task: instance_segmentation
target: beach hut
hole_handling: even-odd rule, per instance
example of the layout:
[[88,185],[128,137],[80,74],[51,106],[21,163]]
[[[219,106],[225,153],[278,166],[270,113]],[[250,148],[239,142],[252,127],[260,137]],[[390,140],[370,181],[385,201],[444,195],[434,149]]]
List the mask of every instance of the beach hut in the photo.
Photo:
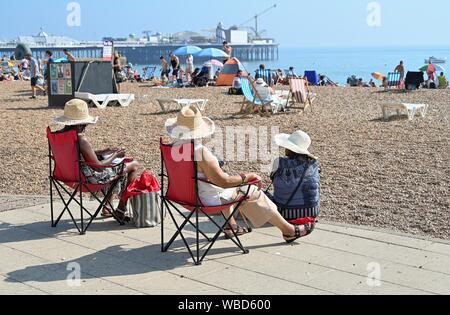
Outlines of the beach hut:
[[221,71],[221,72],[217,80],[217,86],[232,86],[234,79],[236,76],[238,71],[241,70],[245,73],[243,74],[246,75],[246,72],[244,67],[240,61],[236,58],[230,58],[226,63]]

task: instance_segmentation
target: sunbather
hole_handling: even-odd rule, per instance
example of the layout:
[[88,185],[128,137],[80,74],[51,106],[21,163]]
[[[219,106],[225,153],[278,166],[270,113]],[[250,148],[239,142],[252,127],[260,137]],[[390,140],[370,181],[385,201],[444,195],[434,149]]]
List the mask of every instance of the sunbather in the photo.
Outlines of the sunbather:
[[277,106],[277,111],[285,112],[288,111],[288,106],[287,101],[277,96],[275,90],[271,87],[261,78],[259,78],[259,79],[255,81],[255,89],[257,94],[256,97],[262,101],[264,103],[272,102],[272,105]]
[[[199,180],[198,185],[199,195],[203,206],[218,206],[232,202],[241,196],[243,191],[248,192],[245,188],[233,188],[238,186],[262,180],[259,175],[252,173],[245,173],[235,176],[229,175],[223,171],[218,160],[209,149],[201,144],[201,139],[210,138],[215,132],[215,123],[208,118],[203,118],[199,109],[195,106],[182,108],[177,118],[169,119],[166,123],[166,129],[169,136],[177,140],[177,144],[190,143],[193,139],[195,143],[195,156],[197,163]],[[315,226],[315,222],[300,226],[295,226],[287,222],[280,214],[276,205],[261,191],[261,187],[251,186],[249,198],[243,202],[240,209],[243,216],[251,221],[255,227],[261,227],[267,223],[274,225],[281,231],[286,242],[291,243],[302,237],[310,235]],[[226,233],[228,238],[234,235],[233,231],[240,235],[247,234],[247,230],[238,226],[236,221],[232,219]],[[223,214],[229,217],[233,213],[230,208]]]
[[[130,184],[132,180],[137,178],[137,172],[139,168],[139,163],[135,161],[130,161],[126,163],[122,174],[119,167],[100,168],[103,166],[108,166],[114,164],[116,159],[125,159],[125,150],[118,148],[111,148],[99,151],[94,151],[88,139],[85,135],[86,126],[97,124],[98,118],[90,117],[87,103],[78,99],[74,99],[65,104],[64,116],[55,119],[55,122],[65,126],[60,132],[64,132],[76,130],[79,136],[80,144],[80,150],[84,161],[92,165],[98,165],[99,168],[92,167],[85,165],[82,166],[81,171],[90,184],[103,184],[108,183],[113,179],[120,175],[126,175],[126,185]],[[108,216],[109,212],[114,213],[117,219],[124,221],[128,218],[125,217],[127,203],[121,201],[117,209],[113,212],[113,209],[106,210],[106,207],[101,215]],[[116,192],[117,195],[121,192],[120,188]]]

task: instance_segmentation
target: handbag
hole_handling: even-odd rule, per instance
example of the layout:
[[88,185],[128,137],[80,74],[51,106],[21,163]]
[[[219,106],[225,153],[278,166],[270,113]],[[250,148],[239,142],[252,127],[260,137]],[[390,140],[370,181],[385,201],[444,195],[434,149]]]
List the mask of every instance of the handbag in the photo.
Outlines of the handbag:
[[161,223],[163,219],[160,206],[160,191],[161,189],[159,184],[155,178],[149,171],[145,171],[139,180],[134,180],[127,188],[122,196],[121,200],[125,202],[129,200],[132,208],[133,216],[133,222],[137,228],[155,227]]
[[132,209],[133,215],[132,220],[136,228],[143,228],[156,227],[162,222],[163,218],[161,213],[160,204],[160,191],[155,193],[148,193],[139,195],[132,197],[130,201]]

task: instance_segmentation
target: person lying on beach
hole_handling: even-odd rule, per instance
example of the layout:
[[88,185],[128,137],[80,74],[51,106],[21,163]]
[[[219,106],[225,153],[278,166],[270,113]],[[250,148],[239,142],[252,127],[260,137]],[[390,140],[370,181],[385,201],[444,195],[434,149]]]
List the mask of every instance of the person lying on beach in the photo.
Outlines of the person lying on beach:
[[[223,171],[218,159],[207,147],[202,144],[202,140],[209,138],[214,134],[216,129],[214,122],[210,119],[202,116],[201,111],[195,106],[190,106],[182,109],[176,118],[170,119],[165,123],[167,135],[174,139],[176,145],[190,144],[194,139],[195,147],[195,158],[197,162],[198,182],[198,191],[201,202],[204,206],[213,207],[231,203],[241,197],[243,189],[246,193],[248,189],[234,188],[243,185],[255,182],[261,183],[261,177],[253,173],[244,173],[234,176],[228,174]],[[260,186],[251,186],[248,199],[243,202],[240,208],[240,213],[256,227],[259,228],[269,223],[278,228],[281,232],[285,241],[290,244],[303,237],[310,235],[315,227],[315,223],[310,223],[301,226],[288,223],[278,211],[278,207],[262,192]],[[227,238],[232,238],[234,234],[243,235],[249,232],[249,230],[239,226],[233,217],[225,231]],[[232,208],[222,212],[227,218],[231,216]]]
[[[140,166],[139,163],[130,159],[125,159],[125,149],[114,148],[98,151],[94,151],[90,142],[84,133],[89,125],[94,125],[98,122],[98,118],[90,117],[88,106],[84,100],[74,99],[66,103],[65,108],[65,115],[55,119],[55,122],[65,127],[59,132],[66,132],[74,130],[78,132],[80,144],[80,149],[83,160],[91,165],[98,165],[99,169],[82,164],[81,171],[90,184],[106,184],[110,182],[118,176],[125,175],[123,182],[126,188],[133,180],[138,178],[137,173]],[[121,201],[116,210],[105,207],[101,215],[109,218],[109,213],[113,213],[116,218],[123,222],[128,220],[125,215],[127,211],[127,203]],[[118,167],[101,168],[104,166],[110,166],[118,160],[126,162],[123,171]],[[115,193],[117,196],[122,191],[119,186]]]

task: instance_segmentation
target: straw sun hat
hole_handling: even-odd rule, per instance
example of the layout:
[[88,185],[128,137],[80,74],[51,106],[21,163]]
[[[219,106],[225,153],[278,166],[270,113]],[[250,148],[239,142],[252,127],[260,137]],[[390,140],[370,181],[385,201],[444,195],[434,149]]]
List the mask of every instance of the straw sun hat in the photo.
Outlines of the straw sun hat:
[[174,139],[185,140],[190,140],[206,138],[214,134],[215,132],[215,126],[214,122],[210,119],[202,116],[201,112],[197,106],[186,106],[179,113],[177,118],[167,119],[165,126],[167,133],[170,137]]
[[308,134],[302,131],[297,131],[290,135],[286,134],[280,134],[275,136],[275,141],[277,145],[298,154],[306,155],[316,160],[317,158],[308,151],[310,146],[312,142]]
[[63,125],[70,126],[85,125],[96,124],[98,120],[98,117],[94,117],[90,116],[88,106],[86,102],[82,100],[77,99],[73,99],[65,104],[64,115],[60,117],[55,118],[53,122]]

